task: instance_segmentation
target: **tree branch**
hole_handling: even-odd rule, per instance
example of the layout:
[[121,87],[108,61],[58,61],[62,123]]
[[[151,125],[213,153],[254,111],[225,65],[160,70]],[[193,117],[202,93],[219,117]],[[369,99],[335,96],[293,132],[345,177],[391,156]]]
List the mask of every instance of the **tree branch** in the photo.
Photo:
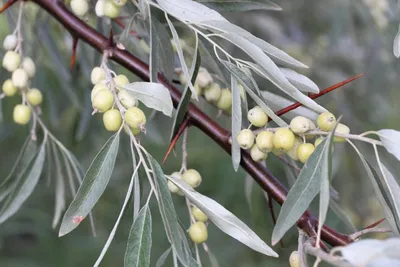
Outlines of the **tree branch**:
[[[118,49],[117,47],[110,47],[108,39],[67,10],[62,1],[54,0],[30,0],[40,6],[44,9],[64,26],[74,37],[87,43],[101,53],[105,51],[109,51],[111,55],[111,59],[128,69],[141,79],[145,81],[149,81],[149,66],[127,51]],[[247,151],[242,151],[241,165],[265,191],[269,193],[275,201],[282,205],[286,198],[288,190],[264,167],[259,163],[254,162]],[[190,124],[197,127],[206,134],[228,153],[230,154],[231,150],[231,146],[229,142],[230,132],[220,126],[194,105],[190,103],[187,114]],[[353,241],[348,236],[340,233],[328,227],[324,226],[322,230],[322,240],[334,246],[343,246]],[[296,224],[310,235],[312,235],[318,222],[307,210]],[[169,81],[160,74],[158,76],[159,82],[169,89],[175,106],[178,104],[181,97],[180,91]]]

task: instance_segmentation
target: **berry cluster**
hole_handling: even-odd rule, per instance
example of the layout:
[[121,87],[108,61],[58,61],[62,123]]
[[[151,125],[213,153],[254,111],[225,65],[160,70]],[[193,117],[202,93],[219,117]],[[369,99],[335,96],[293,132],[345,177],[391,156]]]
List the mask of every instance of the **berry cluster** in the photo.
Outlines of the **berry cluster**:
[[[226,88],[222,88],[218,83],[214,82],[214,80],[210,73],[204,68],[200,68],[200,69],[196,78],[194,86],[197,95],[199,96],[203,95],[206,101],[214,105],[219,109],[229,113],[231,112],[232,100],[232,95],[230,89]],[[184,85],[187,83],[185,73],[181,73],[179,78],[182,85]],[[194,98],[194,96],[191,97]]]
[[118,131],[124,123],[130,128],[133,135],[136,135],[143,131],[145,131],[146,117],[143,111],[138,106],[138,100],[126,90],[122,87],[130,83],[128,79],[125,75],[117,75],[108,81],[107,76],[106,69],[99,67],[95,67],[91,73],[91,81],[94,85],[94,86],[91,92],[91,97],[92,105],[95,114],[97,112],[103,113],[103,121],[105,128],[109,131]]
[[[306,141],[311,141],[315,135],[307,134],[309,132],[317,129],[314,123],[310,120],[302,116],[297,116],[291,120],[289,128],[280,128],[270,129],[266,128],[268,121],[268,115],[259,107],[257,106],[249,110],[247,117],[252,126],[263,128],[256,135],[249,129],[244,129],[239,132],[237,139],[239,146],[243,149],[250,149],[250,153],[253,160],[258,162],[267,159],[268,153],[272,151],[275,155],[280,156],[286,153],[292,159],[305,163],[318,145],[323,141],[324,137],[320,137],[315,140],[314,144]],[[336,117],[331,113],[325,112],[318,115],[317,122],[318,129],[327,132],[331,131],[336,124]],[[335,133],[344,134],[349,134],[350,130],[346,125],[339,123],[336,128]],[[337,136],[333,137],[335,142],[345,142],[345,138]]]
[[38,89],[29,87],[30,79],[34,77],[36,70],[35,64],[31,58],[27,57],[22,57],[20,53],[18,38],[15,34],[10,34],[4,39],[3,48],[7,51],[3,58],[2,67],[11,73],[11,78],[4,81],[0,98],[5,97],[13,97],[18,91],[22,96],[22,104],[19,104],[14,107],[13,118],[16,123],[23,125],[27,124],[31,118],[31,108],[27,105],[26,101],[32,106],[39,106],[42,102],[43,98],[42,93]]
[[[128,0],[98,0],[96,3],[95,8],[95,12],[98,17],[102,17],[104,16],[113,19],[118,17],[120,12],[120,8],[126,4]],[[72,10],[74,14],[80,17],[84,16],[88,13],[89,9],[89,0],[72,0],[70,3],[71,10]]]

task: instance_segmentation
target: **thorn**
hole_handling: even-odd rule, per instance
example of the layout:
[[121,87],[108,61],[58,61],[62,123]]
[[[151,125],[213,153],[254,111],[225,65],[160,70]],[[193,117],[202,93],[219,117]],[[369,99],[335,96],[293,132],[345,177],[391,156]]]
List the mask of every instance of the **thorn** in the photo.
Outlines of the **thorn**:
[[109,37],[109,41],[108,39],[109,45],[109,46],[111,49],[114,45],[114,37],[113,28],[110,29]]
[[70,63],[70,71],[72,72],[73,69],[75,65],[76,61],[76,54],[78,41],[79,39],[75,37],[73,38],[73,42],[72,53]]
[[19,0],[10,0],[6,2],[0,9],[0,14],[6,10],[18,1]]
[[181,124],[177,132],[174,137],[171,141],[170,145],[162,162],[162,164],[164,164],[166,160],[172,151],[180,137],[184,131],[189,125],[189,117],[186,116],[186,117],[182,123]]
[[[121,17],[119,18],[114,19],[114,20],[118,26],[119,25],[121,28],[125,29],[126,28],[125,24],[121,21]],[[130,30],[129,33],[133,36],[137,37],[137,32],[133,31],[135,30]]]
[[364,228],[363,230],[373,228],[380,224],[381,223],[386,219],[384,218],[381,219],[374,223]]

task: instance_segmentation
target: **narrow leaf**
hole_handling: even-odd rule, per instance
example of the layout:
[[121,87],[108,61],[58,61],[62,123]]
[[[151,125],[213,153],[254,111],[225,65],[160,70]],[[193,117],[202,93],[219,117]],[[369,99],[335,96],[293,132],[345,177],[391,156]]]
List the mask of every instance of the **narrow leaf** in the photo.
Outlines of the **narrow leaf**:
[[201,3],[212,9],[219,12],[242,12],[254,10],[269,10],[280,11],[283,9],[274,3],[267,0],[251,0],[253,1],[247,0],[196,0]]
[[384,129],[377,131],[377,132],[384,146],[388,152],[392,154],[399,160],[400,160],[400,132],[395,130],[389,129]]
[[399,24],[399,29],[394,39],[393,44],[393,53],[396,58],[400,58],[400,26]]
[[241,103],[240,90],[236,78],[231,74],[231,79],[232,101],[232,126],[231,130],[232,134],[232,143],[231,150],[232,160],[233,166],[235,171],[238,171],[241,159],[241,150],[236,137],[239,133],[241,129],[242,125],[242,112]]
[[150,256],[152,241],[151,237],[152,227],[152,222],[150,210],[148,205],[146,204],[140,211],[131,228],[128,239],[127,248],[125,253],[124,266],[127,267],[145,267],[150,265]]
[[285,76],[295,87],[301,91],[305,92],[318,93],[321,91],[318,87],[312,80],[305,76],[296,72],[296,71],[286,68],[280,68],[280,69]]
[[118,152],[119,142],[119,132],[108,139],[108,140],[93,160],[85,175],[82,183],[80,186],[76,196],[68,208],[63,218],[59,233],[59,237],[67,234],[76,228],[92,209],[103,193],[111,177]]
[[278,257],[278,254],[271,249],[265,242],[244,223],[220,204],[214,200],[199,193],[194,190],[183,181],[174,177],[167,177],[177,186],[178,186],[185,195],[195,205],[204,212],[213,223],[222,231],[254,250],[269,256]]
[[166,260],[171,252],[171,248],[170,248],[166,250],[159,258],[156,264],[156,267],[160,267],[164,265]]
[[173,105],[171,97],[168,89],[161,84],[157,83],[141,82],[135,82],[123,86],[123,88],[129,91],[140,101],[145,105],[151,109],[155,109],[155,110],[163,112],[165,115],[170,116],[172,115]]

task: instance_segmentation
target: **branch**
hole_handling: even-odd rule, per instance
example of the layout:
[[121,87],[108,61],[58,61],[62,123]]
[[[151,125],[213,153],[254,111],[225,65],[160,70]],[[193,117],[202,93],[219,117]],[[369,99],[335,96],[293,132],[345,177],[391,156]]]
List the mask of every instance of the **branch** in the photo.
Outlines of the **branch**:
[[[127,51],[110,46],[108,39],[67,10],[62,1],[54,0],[30,0],[40,6],[63,25],[74,37],[82,40],[100,52],[109,51],[111,55],[111,59],[128,69],[141,79],[145,81],[149,81],[149,66]],[[273,199],[282,205],[286,198],[288,191],[268,170],[259,163],[254,162],[247,151],[242,151],[241,165],[265,191],[269,193]],[[193,104],[189,104],[187,114],[190,125],[195,126],[206,134],[228,153],[230,154],[231,150],[231,146],[229,142],[230,132],[220,126],[205,114]],[[337,232],[329,227],[324,226],[322,230],[322,239],[333,246],[341,246],[353,242],[348,236]],[[318,220],[306,211],[296,224],[311,236],[318,224]],[[179,103],[181,96],[180,91],[169,81],[162,75],[158,73],[158,81],[170,90],[171,96],[175,106]]]

